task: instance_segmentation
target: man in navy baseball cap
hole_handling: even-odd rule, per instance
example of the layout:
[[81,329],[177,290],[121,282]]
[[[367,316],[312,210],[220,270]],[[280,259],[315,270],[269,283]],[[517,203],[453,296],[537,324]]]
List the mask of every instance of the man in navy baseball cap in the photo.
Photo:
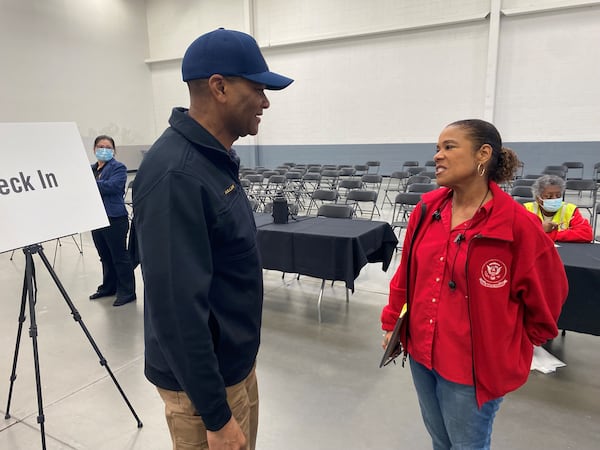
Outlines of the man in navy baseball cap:
[[219,29],[198,37],[188,48],[182,61],[182,74],[190,93],[190,107],[174,107],[167,128],[146,154],[138,170],[133,186],[134,228],[144,283],[145,375],[156,387],[165,404],[166,419],[175,448],[183,441],[188,448],[255,450],[258,419],[258,392],[255,368],[260,339],[263,293],[262,266],[256,242],[256,230],[253,213],[239,179],[239,160],[231,146],[241,136],[257,134],[263,111],[271,106],[264,89],[281,90],[294,80],[270,71],[255,40],[243,32]]
[[224,76],[238,76],[257,83],[265,85],[266,89],[273,90],[280,90],[291,84],[294,80],[270,71],[259,48],[257,43],[252,36],[242,32],[220,28],[203,35],[196,39],[188,48],[183,58],[182,69],[183,80],[187,82],[196,79],[207,79],[214,74],[220,74]]

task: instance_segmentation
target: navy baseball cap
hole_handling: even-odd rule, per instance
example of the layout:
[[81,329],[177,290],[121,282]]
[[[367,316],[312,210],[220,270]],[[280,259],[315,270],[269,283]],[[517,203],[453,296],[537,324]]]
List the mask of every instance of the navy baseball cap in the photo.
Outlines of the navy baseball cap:
[[196,79],[206,79],[215,74],[241,77],[260,84],[264,84],[269,90],[280,90],[291,84],[294,80],[270,71],[266,63],[257,43],[253,37],[242,32],[220,28],[197,38],[186,50],[182,63],[182,75],[185,82]]

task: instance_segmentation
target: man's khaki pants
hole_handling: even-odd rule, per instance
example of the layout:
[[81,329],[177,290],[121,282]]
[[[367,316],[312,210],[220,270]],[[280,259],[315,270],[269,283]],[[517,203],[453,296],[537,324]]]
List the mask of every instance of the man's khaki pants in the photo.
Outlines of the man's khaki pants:
[[[173,450],[208,450],[206,429],[202,419],[198,414],[186,393],[182,391],[171,391],[156,387],[165,404],[165,413],[167,422],[173,442]],[[226,388],[227,394],[227,400],[233,416],[236,420],[247,438],[249,450],[255,450],[258,421],[258,388],[254,367],[247,378],[235,385]]]

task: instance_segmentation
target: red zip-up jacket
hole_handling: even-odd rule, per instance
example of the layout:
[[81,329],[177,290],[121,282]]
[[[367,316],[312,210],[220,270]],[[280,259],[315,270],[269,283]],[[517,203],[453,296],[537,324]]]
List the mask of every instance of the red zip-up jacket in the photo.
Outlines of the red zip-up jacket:
[[[493,209],[490,216],[483,225],[480,234],[474,237],[468,248],[466,269],[470,327],[472,331],[472,362],[477,401],[479,406],[488,401],[502,396],[524,384],[529,375],[534,345],[540,345],[558,334],[557,321],[568,292],[568,284],[563,264],[552,242],[545,234],[538,220],[494,183],[488,184],[494,197]],[[420,338],[410,333],[410,302],[414,291],[415,273],[410,267],[411,255],[419,250],[419,243],[427,238],[427,229],[434,219],[435,214],[451,196],[451,189],[441,188],[421,196],[422,200],[410,217],[400,265],[390,283],[389,304],[381,311],[382,328],[387,331],[392,330],[404,303],[408,301],[408,315],[404,322],[402,343],[406,350],[408,341]]]

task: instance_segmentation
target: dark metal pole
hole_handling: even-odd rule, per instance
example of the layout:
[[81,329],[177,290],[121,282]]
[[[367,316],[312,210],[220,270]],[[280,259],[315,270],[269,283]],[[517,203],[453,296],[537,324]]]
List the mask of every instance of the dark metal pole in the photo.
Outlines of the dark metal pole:
[[10,379],[10,384],[5,419],[9,419],[14,383],[17,377],[16,372],[23,325],[26,319],[25,310],[27,301],[29,308],[29,317],[30,323],[29,334],[32,340],[38,408],[37,422],[40,426],[42,450],[46,450],[45,425],[45,419],[43,407],[42,389],[37,338],[38,333],[35,312],[37,288],[35,269],[32,255],[37,252],[67,304],[75,321],[79,324],[100,360],[100,365],[105,367],[108,373],[131,412],[137,423],[137,427],[141,429],[143,425],[107,363],[82,319],[80,314],[72,302],[54,270],[46,257],[40,244],[35,244],[22,248],[25,255],[25,271],[16,342]]
[[19,314],[17,335],[13,359],[12,369],[10,379],[10,384],[7,404],[6,408],[5,419],[10,419],[10,409],[14,384],[17,377],[16,372],[17,365],[23,326],[25,319],[26,321],[25,310],[28,290],[27,289],[27,273],[24,277],[22,295],[20,310]]
[[75,321],[79,324],[91,345],[99,358],[99,364],[105,368],[131,412],[137,422],[137,427],[141,428],[143,424],[136,413],[124,392],[112,372],[108,364],[83,321],[80,314],[69,297],[66,291],[40,246],[38,250],[38,255],[39,255],[67,304]]
[[23,250],[25,254],[26,262],[25,277],[27,285],[29,309],[30,329],[29,334],[32,340],[37,395],[38,409],[37,421],[40,425],[42,448],[44,450],[46,449],[45,429],[45,422],[43,410],[43,404],[41,382],[38,347],[37,342],[37,326],[35,313],[36,291],[34,289],[35,269],[32,254],[37,251],[41,251],[41,245],[36,244],[31,246],[25,247]]

